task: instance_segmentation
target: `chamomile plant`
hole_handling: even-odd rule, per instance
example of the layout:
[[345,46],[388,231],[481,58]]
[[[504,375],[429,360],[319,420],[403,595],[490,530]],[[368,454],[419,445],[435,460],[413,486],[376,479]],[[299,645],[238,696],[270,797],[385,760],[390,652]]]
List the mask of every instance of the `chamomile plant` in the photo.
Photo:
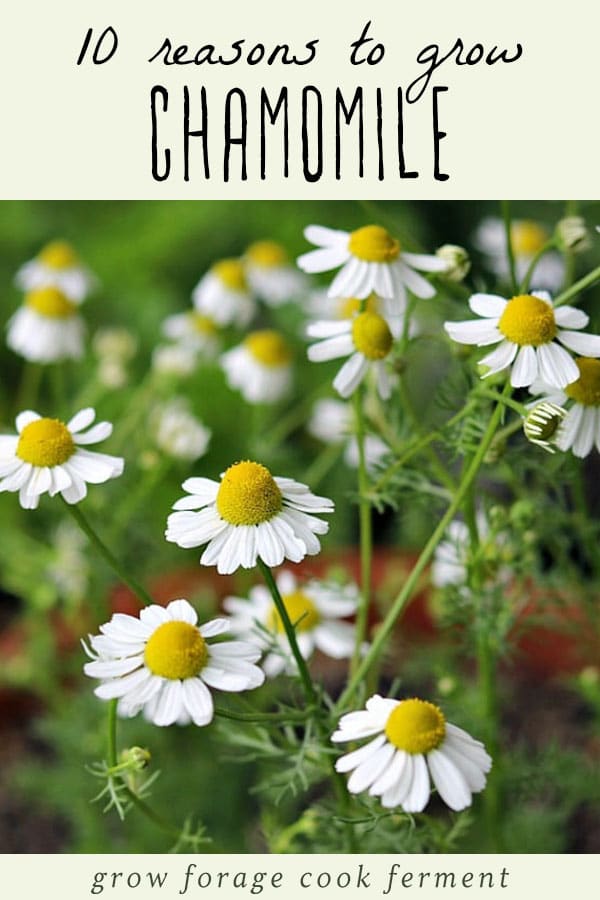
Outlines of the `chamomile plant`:
[[584,738],[570,757],[551,758],[547,717],[553,703],[549,677],[536,683],[540,704],[525,695],[539,644],[550,654],[549,617],[566,619],[558,666],[580,666],[591,697],[600,534],[582,464],[595,465],[600,447],[600,340],[593,293],[600,282],[600,245],[586,235],[583,209],[520,208],[457,205],[447,222],[469,219],[458,233],[445,233],[443,220],[428,221],[427,205],[253,205],[183,204],[169,221],[169,241],[152,240],[150,224],[129,262],[120,248],[118,278],[107,261],[97,280],[65,241],[52,241],[31,260],[32,241],[14,264],[17,292],[6,320],[7,391],[1,383],[0,508],[6,526],[0,546],[0,585],[27,607],[27,628],[36,638],[25,661],[6,661],[12,683],[43,695],[53,770],[37,776],[36,788],[70,823],[74,851],[238,851],[364,853],[482,852],[567,849],[551,837],[575,819],[575,803],[593,807],[600,788]]

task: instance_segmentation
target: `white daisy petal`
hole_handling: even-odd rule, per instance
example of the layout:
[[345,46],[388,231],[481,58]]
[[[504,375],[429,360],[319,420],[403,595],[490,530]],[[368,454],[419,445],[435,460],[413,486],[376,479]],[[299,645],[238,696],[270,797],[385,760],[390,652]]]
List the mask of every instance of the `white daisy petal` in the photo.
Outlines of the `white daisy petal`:
[[433,781],[443,801],[453,810],[459,811],[471,805],[471,792],[466,779],[449,754],[444,753],[442,749],[436,749],[427,754],[427,760]]
[[537,376],[538,368],[537,358],[535,350],[531,345],[521,346],[516,357],[512,371],[511,378],[511,384],[515,387],[527,386],[531,385]]
[[564,346],[580,355],[595,358],[600,357],[600,336],[587,334],[582,334],[576,331],[566,330],[558,330],[557,338]]
[[472,311],[478,315],[488,318],[500,319],[507,305],[508,301],[498,295],[483,293],[474,293],[469,300],[469,305]]
[[561,347],[555,342],[540,345],[537,350],[540,377],[551,385],[561,389],[579,378],[579,371],[572,357]]
[[95,418],[95,410],[92,408],[85,408],[73,416],[67,423],[67,427],[74,436],[92,424]]
[[393,785],[384,792],[381,798],[381,803],[384,808],[394,808],[402,804],[412,784],[414,765],[414,756],[399,750],[399,763],[397,764],[396,779]]
[[394,754],[394,747],[387,742],[382,746],[363,760],[352,773],[347,784],[348,791],[351,793],[360,793],[370,787],[380,776],[388,766]]
[[367,359],[360,353],[354,353],[346,362],[335,377],[333,384],[334,389],[346,400],[356,389],[364,377],[368,367]]
[[422,271],[435,272],[444,272],[447,268],[447,263],[439,257],[432,255],[402,252],[402,260],[410,266]]
[[504,340],[495,350],[488,354],[480,360],[480,365],[488,367],[489,371],[486,372],[484,377],[488,377],[505,369],[511,364],[516,355],[518,348],[517,344]]
[[574,307],[568,306],[560,306],[554,309],[554,315],[556,323],[560,328],[575,329],[580,329],[586,327],[589,322],[589,317],[584,311]]
[[230,630],[230,623],[228,619],[224,618],[216,618],[200,627],[200,633],[205,639],[226,633]]
[[212,698],[210,692],[200,678],[193,678],[185,680],[182,684],[183,701],[188,714],[195,725],[202,726],[209,724],[212,720],[214,712],[214,708]]
[[588,456],[593,447],[596,434],[596,409],[592,407],[583,408],[579,427],[572,443],[572,451],[575,456],[579,458],[584,458]]
[[30,410],[26,410],[19,414],[16,419],[16,428],[19,433],[29,424],[34,421],[38,420],[42,418],[39,414],[35,412]]
[[411,813],[421,812],[427,804],[430,792],[430,781],[426,763],[424,757],[420,754],[415,754],[412,758],[413,766],[412,781],[405,797],[402,802],[402,806],[405,811]]
[[186,622],[192,625],[196,625],[198,619],[196,611],[194,609],[188,601],[184,599],[179,599],[170,602],[166,608],[166,613],[173,620]]
[[403,281],[410,291],[417,297],[423,299],[427,299],[433,297],[436,292],[435,287],[426,279],[408,266],[400,262],[398,265]]
[[496,343],[502,340],[502,335],[497,327],[497,320],[483,319],[485,320],[470,320],[455,322],[444,322],[444,328],[451,338],[459,343],[485,346]]
[[351,771],[359,766],[385,744],[386,740],[385,735],[378,735],[378,736],[358,749],[350,752],[340,757],[336,760],[335,767],[336,771],[343,773]]

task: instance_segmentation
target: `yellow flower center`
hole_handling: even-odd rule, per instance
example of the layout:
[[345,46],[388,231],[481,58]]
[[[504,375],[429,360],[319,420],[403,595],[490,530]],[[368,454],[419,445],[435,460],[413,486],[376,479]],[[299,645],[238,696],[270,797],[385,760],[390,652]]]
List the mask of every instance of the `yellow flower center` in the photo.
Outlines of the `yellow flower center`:
[[282,509],[282,494],[268,469],[262,465],[251,461],[244,461],[232,465],[223,476],[216,499],[216,507],[221,517],[230,524],[247,526],[256,525],[269,520]]
[[392,348],[393,338],[389,327],[385,319],[377,313],[371,312],[362,312],[352,322],[352,336],[355,347],[360,352],[369,360],[380,360],[386,357]]
[[27,424],[21,432],[16,451],[17,456],[24,461],[38,467],[51,467],[62,464],[68,460],[76,449],[71,433],[64,423],[56,419],[42,418]]
[[539,298],[529,295],[520,295],[510,299],[498,323],[499,329],[508,340],[521,346],[526,345],[538,346],[552,341],[556,335],[557,329],[553,310],[551,306]]
[[580,373],[579,379],[569,385],[564,389],[567,396],[574,400],[578,403],[587,406],[600,406],[600,360],[586,357],[582,357],[575,360]]
[[174,680],[182,680],[194,677],[198,674],[207,662],[208,654],[206,643],[197,627],[182,621],[169,621],[161,625],[156,629],[147,642],[144,655],[145,663],[152,673],[158,676]]
[[385,228],[377,225],[368,225],[352,232],[349,238],[348,249],[352,255],[364,261],[382,263],[390,263],[399,256],[401,248],[399,242],[391,236]]
[[67,318],[71,316],[76,312],[77,308],[76,304],[72,303],[60,290],[54,287],[47,287],[29,292],[25,297],[25,304],[40,314],[50,318]]
[[[357,298],[351,297],[342,299],[338,303],[338,314],[339,318],[350,319],[361,310],[361,304],[364,302]],[[376,295],[371,294],[367,299],[364,306],[365,311],[379,313],[380,309],[380,304]]]
[[[289,617],[297,632],[311,631],[319,622],[321,617],[313,601],[301,590],[283,596],[282,600]],[[274,605],[270,612],[267,625],[270,631],[285,633],[283,621],[277,609]]]
[[240,260],[234,259],[225,259],[215,263],[211,270],[216,277],[229,289],[235,291],[245,291],[247,287],[243,266]]
[[246,251],[246,257],[252,263],[258,266],[266,268],[274,268],[284,266],[288,263],[288,258],[285,249],[277,243],[272,241],[265,240],[253,243]]
[[79,260],[71,245],[67,242],[63,241],[53,241],[46,245],[40,252],[37,257],[39,261],[49,268],[57,270],[64,270],[73,268],[79,265]]
[[289,363],[291,359],[291,353],[288,344],[280,334],[273,330],[261,330],[249,334],[244,340],[244,344],[255,359],[266,367],[278,367],[283,366]]
[[530,220],[524,220],[522,221],[513,223],[511,227],[511,241],[515,255],[531,256],[539,251],[549,238],[544,228],[535,222]]
[[192,311],[190,314],[192,325],[195,331],[196,331],[202,335],[214,335],[217,331],[217,327],[215,322],[211,318],[196,311]]
[[414,698],[402,701],[389,715],[385,728],[385,734],[389,741],[397,748],[411,754],[425,754],[440,746],[444,739],[446,732],[445,717],[439,708],[430,702]]

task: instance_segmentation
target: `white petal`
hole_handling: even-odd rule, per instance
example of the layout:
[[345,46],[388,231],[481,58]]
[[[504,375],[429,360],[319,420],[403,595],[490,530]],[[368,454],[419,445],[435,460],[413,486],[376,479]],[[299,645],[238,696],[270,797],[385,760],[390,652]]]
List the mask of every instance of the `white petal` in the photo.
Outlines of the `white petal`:
[[157,695],[156,706],[152,715],[152,720],[156,725],[164,727],[174,724],[179,717],[184,707],[184,699],[182,682],[178,680],[167,680],[159,694]]
[[485,320],[468,320],[456,322],[444,322],[444,328],[451,338],[458,343],[468,344],[472,344],[480,346],[485,346],[497,343],[502,340],[502,335],[497,327],[497,320],[483,319]]
[[434,255],[409,253],[403,252],[400,258],[409,265],[422,271],[437,272],[444,272],[448,267],[447,262]]
[[354,345],[350,334],[343,334],[336,337],[330,338],[308,347],[307,352],[308,359],[313,362],[322,362],[346,356],[353,351]]
[[185,680],[182,685],[183,701],[186,709],[192,721],[199,726],[204,726],[212,721],[214,708],[211,694],[200,678],[191,678]]
[[534,348],[529,345],[521,347],[518,353],[512,370],[511,379],[511,384],[515,387],[530,386],[537,376],[538,369],[537,358]]
[[402,806],[405,811],[411,813],[421,812],[427,804],[430,792],[430,783],[428,769],[424,758],[420,753],[412,756],[413,766],[412,781],[409,789],[405,797],[402,802]]
[[586,327],[589,321],[589,317],[584,311],[574,307],[568,306],[559,306],[554,311],[554,315],[556,323],[560,328],[575,329],[580,329]]
[[216,618],[206,623],[199,628],[202,637],[207,638],[214,637],[226,633],[230,630],[230,620],[226,618]]
[[600,357],[600,336],[596,335],[584,334],[574,331],[559,330],[557,336],[558,340],[568,348],[581,355],[595,358]]
[[350,771],[356,768],[363,762],[370,757],[380,748],[386,743],[386,735],[380,734],[365,745],[338,758],[335,764],[336,771],[343,773]]
[[580,377],[579,371],[572,357],[561,347],[555,342],[540,345],[537,350],[540,377],[554,387],[562,389]]
[[383,746],[370,755],[354,770],[347,783],[347,788],[350,793],[360,793],[372,785],[380,776],[387,767],[395,753],[395,749],[393,745],[387,742]]
[[166,613],[173,621],[182,621],[192,625],[196,625],[198,617],[196,612],[189,602],[184,599],[179,599],[170,602],[166,608]]
[[258,524],[256,543],[257,553],[264,562],[270,567],[278,566],[282,563],[285,557],[284,546],[277,533],[269,521]]
[[20,413],[16,418],[16,428],[19,433],[29,424],[34,421],[38,420],[42,417],[37,413],[31,410],[27,410]]
[[318,625],[314,632],[314,636],[316,645],[319,650],[334,659],[341,659],[351,657],[353,653],[356,633],[354,625],[346,622],[327,621]]
[[392,788],[398,783],[404,769],[406,760],[406,754],[402,751],[396,751],[390,763],[380,776],[371,786],[369,793],[373,796],[381,796]]
[[357,352],[346,361],[336,376],[333,382],[333,386],[344,399],[348,398],[356,389],[362,380],[368,368],[368,363],[363,354]]
[[471,805],[471,792],[464,776],[449,755],[445,754],[440,750],[433,750],[427,756],[430,772],[442,800],[454,811],[459,811]]
[[445,741],[440,751],[451,760],[464,777],[471,792],[480,792],[485,787],[486,781],[486,777],[480,765],[479,765],[468,756],[457,749],[454,743]]
[[91,425],[95,418],[95,410],[92,408],[85,408],[74,415],[67,423],[67,427],[73,436],[74,435]]
[[432,284],[408,266],[403,264],[402,262],[398,262],[397,265],[400,271],[403,280],[405,284],[414,295],[422,299],[427,299],[433,297],[436,291]]
[[206,505],[215,501],[220,487],[219,483],[211,479],[199,477],[187,478],[182,484],[182,488],[189,493],[194,495],[203,502],[199,505]]
[[588,456],[591,451],[594,444],[596,429],[596,409],[592,407],[587,407],[582,410],[581,422],[574,440],[572,444],[572,451],[575,456],[579,458],[584,458]]
[[297,264],[299,268],[308,273],[317,273],[327,271],[336,268],[347,260],[349,255],[348,251],[345,247],[340,246],[336,247],[329,247],[310,251],[298,257]]
[[347,231],[338,230],[318,225],[309,225],[304,230],[304,237],[310,242],[320,247],[347,246],[350,235]]
[[131,673],[122,677],[110,680],[98,686],[94,691],[95,695],[104,700],[113,699],[124,696],[131,690],[138,688],[152,676],[148,668],[142,667]]
[[558,447],[564,451],[570,449],[578,434],[581,424],[583,416],[584,408],[581,404],[575,404],[568,412],[560,426],[556,441]]
[[308,337],[325,339],[347,333],[353,329],[350,320],[320,320],[309,324],[306,329],[306,333]]
[[87,445],[96,443],[105,440],[112,434],[113,428],[112,424],[108,422],[99,422],[85,433],[81,433],[76,435],[75,443],[79,445]]
[[116,660],[95,660],[84,665],[84,671],[86,675],[96,678],[114,678],[128,674],[138,668],[143,662],[143,656],[138,655]]
[[397,770],[397,775],[396,780],[393,785],[386,790],[381,797],[381,803],[384,808],[393,808],[398,806],[402,803],[412,784],[414,764],[414,757],[403,751],[398,751],[397,756],[400,761],[396,764]]
[[489,371],[485,373],[485,377],[495,374],[507,368],[512,362],[516,354],[518,349],[517,345],[507,341],[503,341],[496,349],[481,359],[479,364],[489,367]]
[[481,316],[488,318],[495,318],[499,319],[502,315],[507,305],[507,300],[497,295],[484,293],[476,293],[471,296],[469,300],[469,305],[473,312]]

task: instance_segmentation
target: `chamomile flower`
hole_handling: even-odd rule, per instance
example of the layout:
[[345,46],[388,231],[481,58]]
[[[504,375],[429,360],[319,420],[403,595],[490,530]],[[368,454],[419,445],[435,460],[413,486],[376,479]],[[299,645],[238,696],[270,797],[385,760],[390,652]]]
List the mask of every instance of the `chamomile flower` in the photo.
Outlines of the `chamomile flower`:
[[391,382],[386,367],[386,360],[392,350],[393,336],[388,323],[385,318],[377,313],[367,311],[360,313],[351,320],[314,322],[307,326],[308,337],[320,338],[322,340],[308,348],[308,356],[311,361],[319,362],[349,356],[333,381],[333,387],[344,398],[351,396],[365,377],[370,368],[374,369],[380,396],[387,400],[391,394]]
[[306,277],[292,265],[284,248],[278,243],[268,240],[260,240],[249,246],[244,255],[245,270],[248,283],[254,294],[270,306],[276,307],[298,298],[306,291],[308,284]]
[[199,282],[193,292],[192,297],[195,308],[200,313],[210,318],[220,326],[232,325],[245,328],[255,314],[255,302],[249,290],[242,261],[237,259],[224,259],[215,263]]
[[191,310],[170,316],[165,319],[162,326],[163,334],[171,340],[178,342],[208,358],[213,358],[218,353],[220,345],[219,328],[214,319],[195,310]]
[[7,323],[7,344],[12,350],[31,362],[47,364],[70,358],[77,359],[83,355],[85,326],[82,318],[78,311],[78,305],[57,288],[48,286],[30,291],[25,297],[24,302]]
[[233,573],[238,567],[253,568],[260,557],[267,566],[279,566],[285,558],[295,562],[320,551],[320,542],[316,536],[328,532],[328,524],[314,514],[333,512],[333,502],[327,498],[313,495],[307,486],[288,478],[273,476],[264,465],[248,460],[231,465],[217,482],[204,478],[190,478],[182,484],[189,495],[176,502],[167,524],[166,539],[186,549],[208,544],[200,559],[200,564],[208,566],[216,565],[220,574]]
[[92,348],[98,359],[97,379],[102,385],[109,388],[118,389],[126,385],[129,379],[127,364],[136,354],[138,347],[138,341],[135,335],[126,328],[120,327],[116,328],[102,328],[95,333],[92,340]]
[[[360,591],[354,583],[345,586],[313,580],[301,585],[290,571],[282,571],[277,577],[277,586],[290,620],[295,627],[299,649],[304,659],[310,659],[315,649],[335,659],[350,658],[354,650],[355,628],[353,624],[340,620],[356,613]],[[291,673],[296,671],[295,662],[291,653],[282,620],[266,587],[258,584],[249,591],[248,599],[227,596],[222,606],[230,615],[232,634],[258,643],[264,651],[270,648],[262,663],[267,676],[273,677],[284,671]]]
[[269,404],[277,402],[289,392],[292,379],[292,356],[290,347],[282,335],[273,329],[250,332],[241,343],[224,354],[219,361],[225,372],[230,387],[239,390],[248,402],[254,404],[265,403]]
[[542,381],[535,382],[530,389],[532,393],[544,395],[544,400],[560,407],[567,407],[567,411],[553,441],[558,448],[564,451],[571,450],[576,457],[583,458],[588,456],[594,446],[600,453],[600,359],[581,357],[574,360],[578,370],[578,378],[560,392]]
[[578,378],[579,371],[572,357],[558,342],[573,351],[593,357],[600,357],[600,336],[581,334],[580,330],[588,324],[590,318],[580,309],[564,305],[555,308],[549,295],[543,291],[515,296],[508,300],[492,294],[474,294],[469,301],[469,306],[482,320],[446,322],[444,326],[451,338],[459,343],[481,346],[500,345],[479,362],[488,369],[483,378],[512,367],[510,380],[513,387],[529,387],[538,377],[559,390]]
[[[515,261],[515,275],[519,283],[523,281],[535,256],[550,239],[550,235],[544,227],[532,220],[514,220],[511,224],[511,240]],[[474,244],[484,255],[490,270],[499,277],[505,279],[509,278],[510,273],[506,243],[506,229],[503,221],[496,217],[487,217],[479,224],[474,237]],[[554,291],[559,290],[564,280],[565,268],[562,256],[554,251],[549,251],[540,258],[535,267],[532,277],[532,286],[536,289]]]
[[45,246],[36,257],[23,265],[16,274],[15,281],[19,288],[27,292],[48,288],[56,288],[70,300],[76,303],[81,303],[96,284],[95,278],[81,262],[70,244],[64,241],[53,241]]
[[302,255],[297,261],[300,268],[307,272],[315,273],[341,267],[328,290],[330,297],[355,297],[363,300],[373,292],[384,300],[384,313],[393,316],[403,315],[406,303],[407,289],[420,298],[429,298],[435,295],[435,288],[415,270],[431,272],[444,272],[448,264],[436,256],[403,252],[400,243],[384,228],[378,225],[368,225],[351,232],[339,231],[311,224],[304,232],[306,238],[319,248]]
[[186,599],[177,599],[166,606],[152,605],[140,610],[139,618],[123,614],[114,614],[109,622],[100,627],[100,635],[90,637],[92,661],[84,665],[85,674],[102,682],[94,691],[101,700],[118,699],[118,710],[121,716],[131,717],[143,710],[145,718],[159,726],[193,723],[203,727],[213,719],[214,709],[210,688],[233,692],[252,690],[264,683],[264,673],[256,664],[262,652],[255,645],[239,641],[211,642],[210,639],[225,634],[229,629],[229,622],[221,617],[199,626],[196,612]]
[[66,424],[57,419],[42,417],[37,413],[29,410],[19,414],[16,419],[17,435],[0,435],[0,491],[19,492],[20,505],[28,510],[37,508],[40,496],[45,493],[53,496],[58,493],[70,504],[76,504],[87,495],[87,483],[97,484],[122,475],[124,459],[84,449],[86,445],[105,440],[112,432],[112,424],[102,421],[90,428],[95,418],[95,410],[88,408],[79,412]]
[[211,431],[204,426],[192,413],[186,401],[180,398],[176,398],[156,408],[150,420],[156,444],[164,453],[176,459],[192,462],[203,456],[207,449],[211,436]]
[[[441,588],[451,585],[462,587],[466,586],[470,567],[472,563],[472,551],[469,530],[465,522],[455,519],[449,524],[443,539],[436,548],[431,568],[431,581],[437,587]],[[511,578],[511,570],[506,564],[508,537],[506,532],[492,533],[485,513],[480,509],[476,515],[476,521],[479,543],[477,551],[481,561],[485,561],[485,577],[499,583],[506,583]]]
[[369,737],[369,742],[336,760],[336,771],[345,773],[351,772],[347,785],[349,792],[357,794],[366,791],[372,796],[378,796],[384,809],[400,807],[407,813],[420,813],[429,801],[432,780],[441,798],[452,810],[459,811],[471,805],[473,794],[483,790],[492,762],[482,743],[474,739],[465,731],[447,721],[439,708],[430,702],[415,698],[400,701],[375,695],[366,702],[366,709],[344,715],[331,739],[336,742],[354,741]]
[[197,366],[198,360],[198,352],[188,344],[178,343],[158,345],[154,350],[152,356],[152,369],[156,372],[163,375],[186,378],[193,374]]

